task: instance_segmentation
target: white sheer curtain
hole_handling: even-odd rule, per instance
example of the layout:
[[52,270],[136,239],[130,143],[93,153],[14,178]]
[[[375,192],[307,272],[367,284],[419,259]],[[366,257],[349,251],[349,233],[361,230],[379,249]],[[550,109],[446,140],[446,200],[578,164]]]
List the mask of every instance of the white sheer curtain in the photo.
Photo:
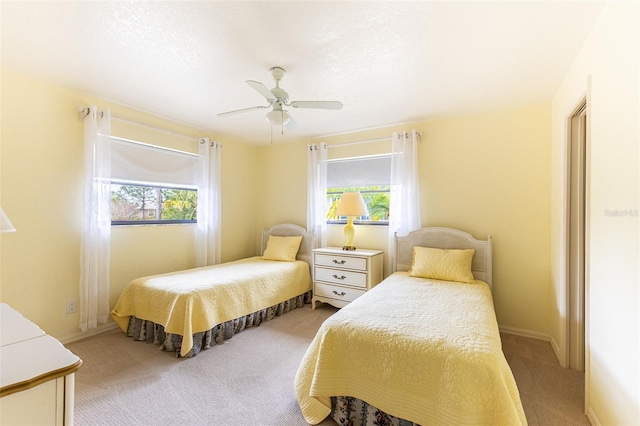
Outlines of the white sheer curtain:
[[221,239],[221,155],[222,146],[220,143],[204,138],[199,142],[199,154],[203,160],[203,172],[202,183],[198,188],[197,230],[196,243],[196,266],[201,267],[220,263],[221,257],[220,251]]
[[393,272],[396,259],[394,236],[395,232],[400,236],[405,235],[421,226],[420,211],[417,149],[419,141],[419,134],[414,130],[409,134],[393,132],[392,139],[391,177],[389,230],[388,271]]
[[307,231],[314,231],[314,242],[316,248],[326,246],[326,214],[328,209],[327,202],[327,145],[323,143],[307,145],[308,161],[308,171],[307,212]]
[[111,196],[110,183],[111,167],[110,114],[108,110],[98,112],[96,105],[91,105],[84,119],[84,200],[81,236],[80,281],[79,285],[80,301],[80,329],[84,331],[97,327],[98,323],[106,323],[109,315],[109,308],[111,209]]

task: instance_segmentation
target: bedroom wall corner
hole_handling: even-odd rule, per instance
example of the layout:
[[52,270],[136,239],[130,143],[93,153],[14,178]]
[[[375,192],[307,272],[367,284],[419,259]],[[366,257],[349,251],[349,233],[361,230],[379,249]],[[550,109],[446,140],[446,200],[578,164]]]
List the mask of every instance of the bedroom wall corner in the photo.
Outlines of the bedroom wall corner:
[[497,318],[502,329],[516,330],[548,339],[550,327],[550,294],[551,290],[550,237],[551,105],[549,101],[530,105],[473,113],[462,116],[440,118],[427,121],[420,153],[421,195],[423,226],[443,226],[461,229],[479,238],[493,237],[493,292]]
[[[535,104],[497,110],[476,112],[461,116],[446,117],[317,139],[332,144],[391,136],[394,130],[415,129],[423,132],[419,155],[422,226],[445,226],[460,229],[484,240],[490,233],[494,239],[494,300],[500,326],[548,339],[551,323],[550,213],[551,163],[551,102]],[[260,147],[262,186],[262,226],[290,219],[305,227],[306,215],[306,163],[305,144],[301,143]],[[387,228],[378,226],[359,226],[356,233],[357,245],[366,248],[388,250]],[[341,246],[343,238],[341,225],[329,225],[328,244]],[[349,155],[368,155],[369,144],[357,144]]]
[[260,219],[261,180],[260,167],[261,161],[259,148],[255,146],[221,139],[222,145],[222,222],[221,261],[226,262],[256,255],[254,248],[254,240],[261,234],[255,229]]
[[261,253],[261,231],[279,223],[291,223],[306,228],[307,160],[306,141],[297,141],[289,143],[261,146],[257,148],[259,160],[257,165],[256,180],[257,187],[256,196],[257,205],[256,214],[254,247],[256,255]]
[[[586,363],[585,380],[586,412],[593,424],[640,424],[640,286],[640,271],[638,265],[640,254],[640,218],[638,212],[640,200],[640,5],[636,1],[607,2],[579,54],[568,71],[553,100],[553,187],[562,187],[566,162],[563,158],[565,139],[564,123],[568,114],[588,88],[588,161],[587,204]],[[561,311],[561,294],[564,288],[562,264],[563,244],[563,192],[556,190],[553,195],[552,216],[554,233],[552,243],[555,289],[559,310],[554,316],[554,336],[561,340],[561,328],[564,323]]]
[[0,299],[40,326],[47,333],[57,337],[78,328],[78,316],[66,314],[65,306],[68,299],[78,299],[79,257],[79,229],[82,212],[72,206],[82,206],[82,125],[76,112],[80,102],[87,99],[72,96],[66,89],[2,69],[2,156],[1,179],[3,208],[10,212],[12,221],[18,231],[9,238],[2,238],[2,257]]
[[[19,232],[2,235],[0,265],[0,300],[11,305],[54,337],[69,341],[85,336],[78,330],[78,314],[66,314],[66,301],[79,299],[80,234],[82,213],[83,169],[82,123],[77,114],[77,107],[95,103],[100,108],[109,108],[114,115],[172,131],[194,138],[212,135],[206,131],[119,105],[30,76],[3,69],[1,74],[2,108],[0,183],[3,205]],[[146,275],[188,268],[195,266],[195,225],[169,225],[165,226],[121,227],[112,229],[110,302],[113,307],[122,289],[131,279]],[[223,146],[222,179],[222,260],[228,260],[253,255],[255,212],[257,148],[221,139]],[[112,120],[112,134],[193,152],[197,149],[195,142],[176,141],[171,137],[163,139],[161,134]]]

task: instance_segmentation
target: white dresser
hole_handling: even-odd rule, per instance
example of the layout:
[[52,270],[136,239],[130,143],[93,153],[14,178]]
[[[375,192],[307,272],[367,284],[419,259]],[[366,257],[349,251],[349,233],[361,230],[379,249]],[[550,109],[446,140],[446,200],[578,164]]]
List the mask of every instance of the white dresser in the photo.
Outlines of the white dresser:
[[340,248],[328,247],[313,250],[314,256],[314,273],[312,306],[314,310],[317,302],[324,302],[339,308],[343,307],[379,283],[383,277],[383,252],[378,250],[363,250],[347,251]]
[[73,425],[74,375],[82,363],[80,359],[63,346],[58,340],[48,335],[35,324],[3,302],[0,306],[0,425]]

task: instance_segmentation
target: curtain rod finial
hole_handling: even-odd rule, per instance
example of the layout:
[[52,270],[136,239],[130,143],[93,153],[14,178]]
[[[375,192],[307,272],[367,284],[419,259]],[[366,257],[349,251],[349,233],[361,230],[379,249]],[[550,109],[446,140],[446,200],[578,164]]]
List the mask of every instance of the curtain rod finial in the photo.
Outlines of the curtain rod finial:
[[91,111],[89,107],[84,107],[80,106],[76,109],[78,110],[78,115],[80,120],[82,120],[87,116],[89,115]]

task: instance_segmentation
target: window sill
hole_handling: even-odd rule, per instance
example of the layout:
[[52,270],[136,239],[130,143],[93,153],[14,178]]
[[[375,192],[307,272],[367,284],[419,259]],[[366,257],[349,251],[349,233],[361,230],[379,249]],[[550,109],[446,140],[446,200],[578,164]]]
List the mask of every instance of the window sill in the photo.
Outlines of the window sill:
[[[390,222],[386,221],[354,221],[353,224],[356,225],[360,226],[364,225],[371,226],[388,226]],[[343,221],[327,221],[327,225],[346,225],[347,221],[345,220],[341,220]]]
[[148,220],[150,221],[112,221],[111,224],[112,227],[127,227],[150,226],[175,225],[195,225],[198,223],[195,221],[184,221],[180,220],[170,221],[154,221]]

